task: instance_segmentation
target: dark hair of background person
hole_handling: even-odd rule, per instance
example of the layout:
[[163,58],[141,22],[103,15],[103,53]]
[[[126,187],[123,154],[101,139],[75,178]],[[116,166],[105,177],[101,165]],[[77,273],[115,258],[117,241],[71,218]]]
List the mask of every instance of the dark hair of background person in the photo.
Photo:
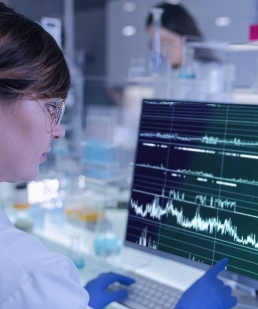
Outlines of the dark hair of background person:
[[47,32],[37,23],[30,20],[24,16],[7,7],[3,2],[0,2],[0,98],[8,101],[16,99],[20,95],[24,95],[32,96],[38,99],[49,98],[66,98],[70,88],[71,80],[69,68],[62,52],[58,45],[52,36]]
[[[193,41],[197,39],[204,40],[204,37],[198,27],[194,19],[186,9],[182,5],[178,4],[171,4],[164,2],[154,7],[161,8],[164,10],[162,16],[161,23],[162,27],[166,28],[166,29],[175,33],[181,36],[188,36],[188,42]],[[215,56],[211,50],[201,48],[195,49],[195,58],[205,62],[212,61],[219,61]],[[153,17],[151,13],[149,13],[146,20],[146,28],[152,26],[153,21]]]
[[[154,7],[162,8],[164,10],[162,16],[162,26],[168,30],[173,32],[182,36],[186,35],[198,37],[203,37],[196,23],[192,17],[185,8],[181,5],[177,5],[166,3],[162,3]],[[152,25],[153,19],[151,12],[147,18],[146,23],[147,28]]]

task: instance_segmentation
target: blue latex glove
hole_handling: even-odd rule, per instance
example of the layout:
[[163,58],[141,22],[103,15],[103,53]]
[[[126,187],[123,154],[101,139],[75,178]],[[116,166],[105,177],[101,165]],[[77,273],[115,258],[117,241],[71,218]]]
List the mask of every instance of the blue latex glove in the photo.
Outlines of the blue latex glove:
[[95,309],[101,309],[109,304],[114,301],[118,301],[123,299],[127,297],[128,293],[126,290],[122,289],[117,291],[111,292],[107,292],[106,290],[109,285],[115,282],[119,282],[125,285],[129,285],[135,282],[135,280],[129,277],[121,275],[111,272],[103,274],[92,280],[86,284],[85,288],[88,292],[90,296],[89,306]]
[[237,298],[231,295],[232,291],[230,287],[225,285],[221,280],[216,277],[222,270],[224,270],[229,260],[225,258],[221,260],[207,271],[202,277],[198,280],[187,290],[183,294],[174,309],[229,309],[237,304]]

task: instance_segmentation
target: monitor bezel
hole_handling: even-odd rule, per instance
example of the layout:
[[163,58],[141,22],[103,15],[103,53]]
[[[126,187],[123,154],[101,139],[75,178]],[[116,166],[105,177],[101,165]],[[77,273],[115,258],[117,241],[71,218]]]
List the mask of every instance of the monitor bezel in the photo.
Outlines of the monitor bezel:
[[[124,246],[144,252],[156,256],[170,260],[205,271],[209,269],[211,265],[192,260],[179,256],[169,253],[155,249],[143,246],[126,240],[126,232],[125,230]],[[219,273],[220,277],[230,280],[239,284],[258,291],[258,280],[235,272],[225,270]],[[186,100],[162,99],[142,99],[140,119],[141,119],[143,108],[142,108],[145,101],[162,102],[166,102],[188,104],[188,103],[205,105],[209,104],[210,105],[214,104],[229,105],[252,106],[257,105],[258,109],[258,104],[245,103],[225,102],[196,101]],[[126,227],[127,229],[130,213],[130,201],[132,196],[133,180],[135,172],[135,164],[134,165],[132,173],[132,180],[130,192],[130,199],[128,205],[128,211],[127,216]],[[138,151],[138,142],[140,130],[141,122],[139,121],[137,136],[137,143],[133,162],[135,163]]]

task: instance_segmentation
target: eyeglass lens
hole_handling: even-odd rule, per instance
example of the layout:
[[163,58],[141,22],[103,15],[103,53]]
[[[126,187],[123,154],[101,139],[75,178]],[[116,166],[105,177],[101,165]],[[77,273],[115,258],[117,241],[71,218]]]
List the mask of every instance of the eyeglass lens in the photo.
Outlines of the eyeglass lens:
[[65,100],[61,99],[59,99],[54,103],[52,104],[48,103],[45,105],[46,121],[46,127],[49,132],[52,132],[57,125],[61,122],[62,117],[64,113],[65,107]]

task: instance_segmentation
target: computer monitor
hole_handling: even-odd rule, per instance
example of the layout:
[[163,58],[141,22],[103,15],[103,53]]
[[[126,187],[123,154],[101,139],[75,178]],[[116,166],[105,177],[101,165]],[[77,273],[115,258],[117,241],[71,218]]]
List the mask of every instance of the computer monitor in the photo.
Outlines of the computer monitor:
[[125,246],[174,260],[205,270],[224,257],[230,258],[227,270],[222,272],[223,276],[258,290],[258,106],[243,104],[156,100],[143,100],[133,178],[125,240]]

